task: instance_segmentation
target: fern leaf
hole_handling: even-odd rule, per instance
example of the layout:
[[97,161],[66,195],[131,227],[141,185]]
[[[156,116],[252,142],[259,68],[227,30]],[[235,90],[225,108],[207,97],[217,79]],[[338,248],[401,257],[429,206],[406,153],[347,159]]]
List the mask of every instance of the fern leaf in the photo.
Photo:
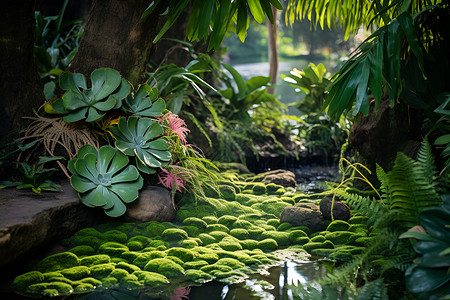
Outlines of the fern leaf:
[[422,170],[424,176],[426,176],[427,180],[431,183],[436,183],[435,182],[437,178],[437,171],[435,165],[435,161],[431,146],[426,137],[425,137],[421,144],[421,146],[418,152],[417,156],[417,160],[418,164]]
[[357,300],[373,299],[374,300],[387,300],[389,299],[387,291],[387,288],[383,281],[383,278],[379,278],[379,279],[366,283],[360,290]]

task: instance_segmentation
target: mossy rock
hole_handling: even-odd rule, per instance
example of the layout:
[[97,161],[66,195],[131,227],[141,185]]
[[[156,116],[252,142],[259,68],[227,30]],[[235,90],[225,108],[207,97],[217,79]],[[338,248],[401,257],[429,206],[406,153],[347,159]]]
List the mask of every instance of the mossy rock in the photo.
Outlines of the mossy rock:
[[145,271],[156,272],[161,274],[169,278],[184,276],[184,271],[183,267],[169,259],[165,258],[158,258],[149,261],[144,268]]
[[213,279],[213,276],[203,271],[196,269],[188,269],[190,270],[186,270],[185,275],[188,279],[194,282],[199,283],[203,283],[212,279]]
[[63,244],[69,246],[69,247],[73,247],[81,245],[88,245],[96,249],[98,246],[103,240],[103,234],[93,228],[85,228],[80,230],[71,237],[62,241]]
[[301,230],[309,236],[311,233],[310,229],[306,226],[295,226],[297,227],[292,227],[287,230],[287,231],[292,232],[292,231]]
[[308,236],[305,231],[301,230],[295,230],[291,231],[288,231],[289,235],[289,238],[292,244],[296,243],[297,239],[301,237],[308,237]]
[[141,270],[138,266],[131,264],[123,262],[120,262],[115,265],[116,270],[117,269],[123,269],[127,271],[131,274],[136,271],[140,271]]
[[144,231],[145,235],[150,237],[161,236],[164,230],[166,230],[166,227],[160,223],[155,221],[150,221]]
[[374,238],[375,237],[359,237],[353,242],[356,244],[362,246],[367,247],[373,242]]
[[128,241],[128,242],[132,242],[137,241],[141,243],[142,243],[143,247],[146,247],[152,240],[149,238],[145,236],[137,235],[138,236],[131,237]]
[[23,291],[29,286],[31,285],[40,283],[44,281],[44,276],[41,272],[37,271],[31,271],[20,275],[15,278],[12,284],[13,288],[18,290]]
[[179,258],[175,256],[171,256],[169,255],[164,258],[169,259],[181,266],[185,263]]
[[350,225],[350,224],[345,221],[341,220],[334,220],[328,225],[326,231],[334,232],[335,231],[346,231],[349,229]]
[[293,227],[292,226],[289,222],[284,222],[280,224],[276,229],[278,231],[285,231]]
[[363,216],[355,216],[351,217],[348,221],[349,224],[366,224],[368,219],[367,217]]
[[36,267],[37,271],[46,272],[56,271],[76,266],[78,266],[80,261],[78,257],[74,253],[68,252],[64,252],[52,255],[51,255],[43,259],[37,263]]
[[114,264],[110,263],[106,263],[104,264],[100,264],[91,266],[90,269],[90,275],[95,278],[101,278],[108,277],[115,268]]
[[240,228],[235,228],[230,231],[230,235],[240,240],[244,240],[248,237],[249,233],[246,229]]
[[315,249],[332,249],[334,248],[334,244],[331,241],[327,240],[323,242],[309,242],[303,245],[303,249],[309,252],[310,252]]
[[194,253],[190,250],[182,248],[176,247],[175,247],[168,250],[167,253],[168,256],[173,256],[177,257],[181,259],[183,263],[190,261],[192,261],[194,258]]
[[211,224],[209,225],[208,225],[205,231],[207,233],[209,233],[213,231],[221,231],[227,233],[230,231],[225,225],[219,224]]
[[281,246],[286,246],[290,244],[291,244],[290,238],[290,234],[289,232],[271,231],[266,231],[261,234],[260,239],[274,239],[280,247]]
[[[48,282],[52,281],[57,278],[64,278],[64,274],[63,276],[60,272],[54,271],[55,272],[50,272],[44,273],[42,274],[44,278],[43,282]],[[37,271],[32,271],[35,272]]]
[[218,220],[217,217],[213,216],[204,216],[206,217],[202,217],[202,220],[206,222],[208,224],[216,224]]
[[177,210],[175,219],[180,222],[182,222],[186,219],[192,217],[193,217],[194,213],[193,212],[190,208],[191,207],[182,207]]
[[101,279],[102,285],[103,287],[108,288],[112,288],[119,284],[117,283],[119,282],[117,278],[113,277],[106,277]]
[[128,275],[129,275],[128,271],[127,271],[123,269],[115,269],[111,272],[110,276],[115,278],[120,281],[122,278]]
[[125,244],[125,246],[127,246],[129,250],[136,251],[142,250],[144,247],[143,243],[135,240],[136,241],[130,241]]
[[181,229],[177,228],[169,228],[165,230],[164,230],[162,234],[162,239],[165,241],[171,242],[175,242],[183,240],[188,238],[188,236],[187,232]]
[[225,238],[221,240],[218,244],[223,250],[230,251],[242,250],[243,249],[241,245],[237,239],[230,237],[229,238]]
[[268,238],[263,240],[258,243],[258,247],[263,250],[268,251],[276,250],[278,248],[278,244],[277,243],[274,239],[270,238]]
[[283,210],[288,204],[277,199],[269,199],[267,200],[266,200],[261,203],[253,204],[251,208],[262,211],[268,214],[272,214],[276,216],[279,216]]
[[367,234],[368,232],[368,230],[365,224],[350,224],[350,225],[347,231],[353,232],[356,233],[363,233]]
[[241,228],[249,230],[250,229],[254,227],[254,225],[250,222],[246,220],[245,220],[240,219],[236,220],[232,226],[233,230],[235,228]]
[[144,283],[140,281],[139,280],[137,276],[133,274],[128,274],[130,275],[127,275],[120,280],[120,286],[123,288],[131,290],[140,288],[144,286]]
[[260,243],[256,240],[250,239],[246,239],[244,240],[240,240],[239,242],[241,245],[243,249],[245,249],[252,250],[257,248],[259,244]]
[[340,262],[347,262],[352,260],[353,259],[353,255],[348,251],[334,251],[328,255],[329,258]]
[[223,238],[231,236],[227,233],[222,231],[213,231],[208,234],[210,235],[216,239],[217,241],[221,241]]
[[183,222],[182,221],[183,225],[194,226],[202,230],[206,229],[208,223],[201,219],[194,217],[191,217],[184,219]]
[[353,235],[348,239],[348,243],[347,244],[355,245],[355,241],[360,238],[364,237],[368,237],[363,233],[359,232]]
[[252,200],[252,199],[249,195],[240,193],[236,195],[236,201],[241,204],[243,205],[247,205],[250,200]]
[[139,256],[133,261],[133,265],[135,265],[141,268],[143,268],[148,262],[149,261],[156,258],[163,258],[168,255],[166,253],[162,251],[154,250],[155,251],[151,251],[143,253]]
[[111,262],[111,258],[108,255],[104,254],[96,254],[98,255],[94,255],[81,258],[79,264],[83,266],[87,266],[90,267],[94,265],[109,263]]
[[230,215],[224,215],[220,217],[219,217],[217,221],[219,225],[220,224],[223,225],[227,227],[231,227],[233,224],[238,218],[234,216]]
[[204,266],[209,264],[204,260],[195,260],[193,261],[189,261],[183,264],[183,268],[186,269],[199,269]]
[[73,287],[69,284],[61,282],[54,282],[50,283],[44,282],[43,283],[39,283],[31,285],[28,287],[28,291],[33,293],[37,293],[42,295],[45,294],[52,297],[59,296],[64,296],[69,295],[72,293]]
[[271,226],[278,227],[280,225],[280,221],[279,218],[273,218],[275,219],[270,219],[266,221],[266,224]]
[[322,235],[317,235],[310,239],[312,243],[313,242],[324,242],[326,240],[324,236]]
[[78,286],[80,284],[89,284],[95,287],[99,286],[103,283],[101,281],[95,278],[91,277],[86,277],[74,282],[75,287],[76,286]]
[[77,293],[84,293],[89,292],[95,290],[95,288],[92,284],[86,283],[81,283],[74,288],[74,292]]
[[350,245],[342,245],[335,248],[335,251],[347,251],[351,253],[353,255],[357,255],[362,253],[365,249],[365,247],[356,246]]
[[161,240],[160,240],[154,239],[156,240],[151,240],[151,242],[146,246],[150,247],[154,247],[158,250],[163,250],[167,249],[168,243]]
[[266,194],[266,187],[264,183],[254,183],[253,187],[252,188],[252,193],[255,195],[262,195]]
[[263,264],[269,264],[273,263],[273,261],[265,255],[263,254],[256,254],[251,256],[252,258],[256,259]]
[[236,190],[234,187],[227,185],[220,185],[219,187],[221,194],[222,198],[228,201],[235,201],[236,199]]
[[218,271],[223,272],[228,272],[233,270],[233,268],[229,266],[223,265],[219,265],[215,263],[215,264],[205,266],[200,268],[201,271],[208,273],[214,276],[215,276],[214,273]]
[[231,258],[220,258],[216,263],[216,265],[223,265],[231,267],[233,269],[237,269],[245,267],[245,263],[239,261],[239,260]]
[[120,255],[124,252],[131,250],[126,246],[117,242],[106,242],[101,245],[100,246],[98,252],[102,254],[106,254],[112,256],[120,257]]
[[180,228],[188,233],[188,236],[195,236],[203,231],[203,228],[201,231],[198,227],[191,225],[187,225],[185,226],[181,226]]
[[78,256],[78,257],[83,256],[89,255],[93,255],[95,252],[94,248],[90,246],[86,245],[81,245],[74,247],[67,251],[68,252],[70,252]]
[[355,233],[350,232],[346,231],[337,231],[333,232],[330,232],[325,234],[325,238],[328,240],[329,240],[335,244],[347,244],[349,240]]
[[77,266],[73,267],[61,270],[60,273],[65,277],[71,280],[79,280],[83,278],[88,276],[90,273],[90,268],[86,266]]
[[105,232],[102,234],[104,239],[107,241],[115,242],[123,244],[127,242],[128,238],[126,234],[125,233],[118,230],[110,230],[106,232]]
[[276,228],[273,226],[265,224],[265,222],[261,220],[261,223],[263,224],[257,225],[257,226],[265,230],[266,231],[276,231]]
[[145,286],[156,287],[163,285],[169,284],[169,281],[167,277],[161,274],[153,272],[145,271],[137,271],[132,274],[137,277],[139,281],[143,281],[143,282]]
[[281,196],[283,197],[280,197],[280,200],[283,202],[293,206],[295,205],[295,202],[292,197],[285,196]]
[[181,245],[185,248],[189,249],[192,248],[199,246],[198,242],[196,240],[192,239],[186,239],[181,242]]
[[207,264],[213,264],[217,261],[219,260],[219,256],[215,253],[201,253],[197,255],[196,254],[196,259],[203,260],[207,262],[209,263]]
[[198,238],[202,241],[203,245],[207,245],[215,243],[217,243],[217,240],[213,237],[210,235],[206,233],[202,233],[197,236],[197,238]]
[[253,227],[248,229],[249,234],[248,237],[250,239],[258,239],[260,236],[265,230],[263,228],[259,228]]
[[276,194],[277,191],[282,188],[284,189],[284,187],[280,185],[278,185],[274,183],[268,183],[266,186],[266,188],[267,194],[272,195]]
[[311,254],[321,256],[328,256],[335,251],[334,249],[330,249],[316,248],[318,249],[313,249],[309,252],[311,252]]
[[111,262],[116,264],[122,262],[124,262],[128,263],[128,261],[126,259],[118,257],[111,257]]

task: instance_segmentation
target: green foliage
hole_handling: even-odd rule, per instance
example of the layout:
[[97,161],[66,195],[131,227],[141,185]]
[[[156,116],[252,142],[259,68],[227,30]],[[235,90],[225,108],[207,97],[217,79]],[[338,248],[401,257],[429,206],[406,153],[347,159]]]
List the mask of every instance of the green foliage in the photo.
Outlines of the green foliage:
[[164,109],[165,111],[166,106],[165,102],[162,98],[158,98],[158,92],[156,89],[152,89],[148,84],[141,84],[138,88],[134,95],[129,95],[124,99],[123,104],[123,108],[126,112],[130,113],[134,116],[143,117],[155,117],[162,116]]
[[70,160],[68,167],[73,175],[70,180],[71,184],[79,193],[80,198],[83,203],[90,207],[102,207],[107,215],[116,217],[121,215],[126,212],[126,207],[124,203],[129,203],[135,200],[138,196],[138,191],[143,185],[143,181],[137,169],[133,166],[128,164],[129,160],[128,157],[110,146],[102,146],[98,151],[92,146],[88,145],[81,148],[78,153],[77,158]]

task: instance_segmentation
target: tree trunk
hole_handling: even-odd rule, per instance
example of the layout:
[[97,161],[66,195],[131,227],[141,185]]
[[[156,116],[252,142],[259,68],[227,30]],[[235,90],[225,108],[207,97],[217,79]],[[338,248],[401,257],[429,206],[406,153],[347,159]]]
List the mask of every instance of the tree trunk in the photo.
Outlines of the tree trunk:
[[0,12],[0,64],[1,68],[0,75],[0,97],[1,101],[0,112],[0,137],[4,136],[12,131],[16,131],[21,129],[21,117],[31,115],[33,109],[44,103],[45,99],[41,82],[37,70],[34,55],[35,25],[34,9],[35,5],[35,1],[27,0],[29,1],[6,0],[2,2]]
[[[277,47],[278,25],[278,10],[272,5],[272,13],[274,18],[274,22],[272,25],[268,19],[267,23],[269,38],[269,64],[270,68],[269,70],[269,74],[272,78],[271,83],[276,84],[277,80],[278,68],[278,52]],[[275,88],[268,88],[268,93],[275,94]]]
[[93,70],[102,67],[109,67],[117,70],[128,80],[135,86],[145,81],[145,72],[151,53],[153,46],[152,42],[158,31],[158,17],[164,6],[160,4],[156,7],[151,15],[141,21],[142,14],[149,4],[149,1],[143,0],[94,0],[86,23],[84,35],[81,40],[78,52],[69,68],[70,72],[82,73],[88,77]]

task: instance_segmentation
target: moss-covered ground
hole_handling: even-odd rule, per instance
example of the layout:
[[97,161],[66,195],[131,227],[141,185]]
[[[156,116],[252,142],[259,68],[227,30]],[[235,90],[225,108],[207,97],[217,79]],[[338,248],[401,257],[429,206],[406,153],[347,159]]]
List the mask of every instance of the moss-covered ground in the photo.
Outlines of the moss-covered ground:
[[242,176],[236,171],[227,171],[225,176],[228,180],[220,183],[220,193],[210,190],[205,198],[195,199],[189,195],[182,196],[178,202],[179,209],[174,222],[119,223],[115,221],[93,228],[85,228],[62,242],[68,251],[49,256],[32,265],[29,271],[16,277],[12,285],[16,291],[30,295],[57,296],[91,292],[99,288],[151,289],[158,291],[173,289],[174,285],[199,284],[212,280],[230,283],[242,281],[250,274],[277,263],[282,259],[281,248],[286,253],[302,255],[321,255],[340,262],[348,261],[352,256],[361,252],[372,238],[362,216],[354,216],[347,222],[338,220],[330,223],[325,231],[313,233],[306,227],[294,227],[288,223],[280,223],[280,215],[285,206],[307,201],[318,202],[313,197],[273,184],[263,185],[260,177]]

